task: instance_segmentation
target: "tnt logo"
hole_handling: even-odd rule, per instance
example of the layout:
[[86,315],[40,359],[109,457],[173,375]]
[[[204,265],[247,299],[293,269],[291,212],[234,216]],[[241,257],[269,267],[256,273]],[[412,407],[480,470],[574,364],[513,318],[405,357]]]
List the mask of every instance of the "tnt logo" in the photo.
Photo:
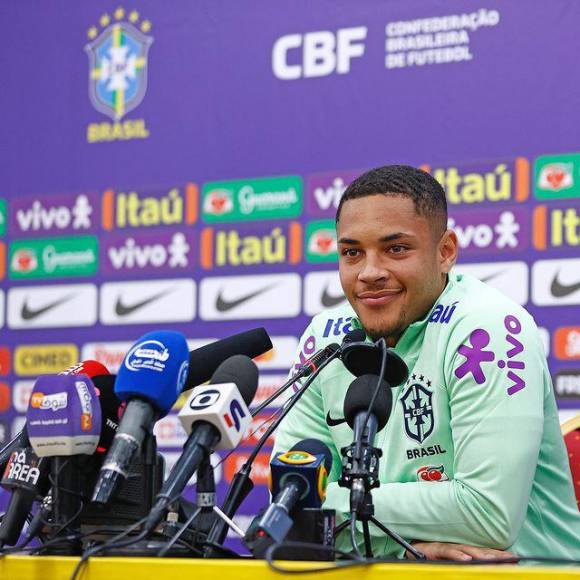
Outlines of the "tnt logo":
[[350,72],[351,59],[364,56],[367,27],[357,27],[340,29],[336,32],[330,31],[319,31],[302,34],[294,34],[283,36],[275,41],[272,52],[272,67],[274,75],[280,80],[295,80],[301,78],[323,77],[333,74],[346,74]]

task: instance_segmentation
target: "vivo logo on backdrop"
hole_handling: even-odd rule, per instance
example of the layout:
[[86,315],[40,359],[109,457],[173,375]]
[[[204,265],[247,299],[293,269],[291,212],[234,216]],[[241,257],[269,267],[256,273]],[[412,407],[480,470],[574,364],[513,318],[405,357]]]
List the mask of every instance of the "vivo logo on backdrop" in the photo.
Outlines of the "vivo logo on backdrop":
[[274,44],[272,51],[272,69],[275,76],[282,80],[294,80],[302,78],[322,77],[334,74],[346,74],[350,72],[351,59],[364,56],[367,27],[342,28],[337,31],[318,31],[301,34],[291,34],[278,38]]

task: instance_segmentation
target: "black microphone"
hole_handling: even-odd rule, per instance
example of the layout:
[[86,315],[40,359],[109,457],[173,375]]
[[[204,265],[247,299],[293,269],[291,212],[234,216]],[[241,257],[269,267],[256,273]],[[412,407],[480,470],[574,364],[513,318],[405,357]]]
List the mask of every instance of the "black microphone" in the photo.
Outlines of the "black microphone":
[[4,472],[9,461],[13,453],[16,451],[30,446],[30,442],[25,424],[23,429],[8,442],[0,451],[0,471]]
[[[378,343],[371,343],[355,341],[351,341],[343,345],[341,353],[341,360],[349,372],[358,377],[368,374],[380,375],[383,354],[385,349]],[[405,382],[408,377],[408,367],[402,358],[392,349],[386,349],[386,357],[387,357],[384,374],[381,378],[387,382],[391,387],[395,387]],[[350,332],[349,336],[363,332],[362,330],[358,329]]]
[[16,544],[34,502],[38,497],[43,496],[47,493],[49,484],[50,460],[46,457],[40,458],[36,455],[31,447],[24,447],[13,452],[8,462],[0,485],[5,489],[11,491],[11,496],[5,513],[0,526],[0,546]]
[[257,557],[262,556],[269,545],[282,542],[286,537],[294,523],[293,518],[294,511],[300,508],[320,508],[325,498],[327,476],[332,467],[332,455],[330,449],[321,441],[314,439],[306,439],[297,443],[286,453],[279,453],[271,460],[271,491],[274,496],[272,503],[254,519],[243,539]]
[[182,454],[177,461],[157,496],[157,500],[150,513],[143,527],[143,532],[152,530],[160,521],[169,502],[176,499],[200,465],[215,449],[234,449],[243,437],[251,419],[248,407],[256,392],[258,381],[258,370],[255,363],[249,357],[242,355],[235,355],[223,362],[214,373],[209,384],[194,388],[178,415],[181,422],[189,436],[184,446]]
[[188,390],[209,380],[222,362],[235,355],[244,355],[250,358],[254,358],[267,352],[273,348],[271,340],[265,329],[261,327],[236,334],[201,347],[190,352],[189,361],[189,369],[183,390]]
[[337,343],[332,343],[318,351],[311,357],[305,361],[291,377],[278,389],[251,412],[253,418],[256,416],[265,408],[281,395],[291,386],[298,381],[309,376],[318,370],[321,364],[327,360],[335,356],[340,347]]
[[387,382],[380,380],[380,385],[377,390],[379,379],[377,375],[367,374],[356,378],[348,388],[343,407],[345,419],[354,432],[353,444],[340,450],[343,455],[343,471],[339,485],[351,488],[350,501],[352,511],[357,511],[362,504],[366,492],[379,485],[378,476],[378,460],[382,454],[381,450],[374,447],[374,440],[377,432],[384,428],[390,415],[392,406],[392,393]]

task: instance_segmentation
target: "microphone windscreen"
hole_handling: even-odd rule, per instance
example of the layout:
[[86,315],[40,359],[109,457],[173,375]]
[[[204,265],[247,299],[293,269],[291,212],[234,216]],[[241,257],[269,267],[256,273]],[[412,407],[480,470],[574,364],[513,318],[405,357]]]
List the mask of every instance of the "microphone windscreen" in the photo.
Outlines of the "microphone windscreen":
[[363,342],[367,339],[366,334],[362,329],[357,328],[346,333],[343,339],[343,344],[351,343],[356,342]]
[[[349,426],[353,428],[356,416],[360,413],[366,412],[368,409],[376,389],[379,378],[377,375],[366,374],[356,378],[349,387],[344,402],[344,416]],[[377,396],[371,409],[371,413],[377,418],[379,432],[386,425],[391,411],[392,401],[392,393],[387,383],[381,380],[381,384],[379,388]]]
[[328,446],[319,440],[312,438],[302,440],[292,446],[290,451],[301,451],[309,453],[313,455],[323,455],[325,468],[328,474],[331,471],[333,462],[332,454]]
[[[379,375],[381,369],[382,357],[382,349],[377,344],[356,342],[358,343],[347,344],[343,346],[343,350],[341,355],[341,359],[346,368],[354,375],[359,377],[366,374],[372,374]],[[382,378],[388,382],[391,387],[395,387],[407,380],[408,376],[408,368],[405,362],[396,352],[391,349],[386,349],[386,360],[385,373]]]
[[106,374],[92,377],[93,383],[97,391],[101,408],[101,433],[97,449],[100,450],[108,450],[116,433],[119,421],[119,413],[120,401],[115,394],[114,387],[116,375]]
[[189,362],[189,372],[183,390],[188,390],[209,380],[220,364],[234,355],[245,355],[250,358],[254,358],[267,352],[273,348],[270,337],[264,328],[258,328],[242,332],[199,348],[190,353]]
[[136,398],[144,399],[163,414],[167,414],[177,399],[182,390],[188,370],[189,351],[185,337],[182,333],[168,330],[149,332],[141,337],[133,347],[127,353],[119,370],[115,384],[115,393],[120,400],[125,401]]
[[251,403],[256,393],[258,382],[258,369],[255,363],[247,356],[241,354],[237,354],[228,358],[220,364],[211,378],[210,384],[233,383],[236,385],[243,399],[248,407]]
[[77,375],[84,374],[91,378],[95,376],[108,375],[109,373],[108,369],[101,363],[95,360],[85,360],[69,367],[57,374],[64,375]]

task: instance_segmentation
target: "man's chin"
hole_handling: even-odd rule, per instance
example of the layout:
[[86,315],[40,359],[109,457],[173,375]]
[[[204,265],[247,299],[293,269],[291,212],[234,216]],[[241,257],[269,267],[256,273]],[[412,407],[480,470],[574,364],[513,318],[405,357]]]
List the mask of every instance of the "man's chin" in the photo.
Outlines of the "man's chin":
[[366,325],[361,321],[362,327],[368,337],[375,341],[379,340],[381,338],[385,338],[388,344],[390,342],[397,339],[400,336],[401,332],[398,326],[386,326],[382,327],[370,326]]

